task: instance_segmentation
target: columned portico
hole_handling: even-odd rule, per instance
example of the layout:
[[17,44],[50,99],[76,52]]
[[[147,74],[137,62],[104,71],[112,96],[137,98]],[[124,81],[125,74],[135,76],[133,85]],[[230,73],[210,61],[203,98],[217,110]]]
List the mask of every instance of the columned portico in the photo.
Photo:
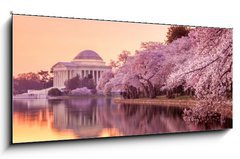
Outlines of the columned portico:
[[81,79],[82,78],[86,77],[91,74],[94,81],[95,81],[96,85],[104,71],[111,70],[111,66],[106,66],[105,63],[99,55],[95,52],[91,50],[86,50],[81,52],[70,62],[59,62],[52,67],[53,75],[54,75],[53,84],[54,87],[61,88],[65,87],[64,82],[78,75]]

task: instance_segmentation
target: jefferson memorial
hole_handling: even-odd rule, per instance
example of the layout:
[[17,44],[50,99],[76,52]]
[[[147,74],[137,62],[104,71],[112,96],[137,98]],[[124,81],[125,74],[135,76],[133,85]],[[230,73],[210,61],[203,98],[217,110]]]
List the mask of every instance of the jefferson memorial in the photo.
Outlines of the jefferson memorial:
[[59,62],[55,64],[52,68],[53,74],[53,87],[61,88],[65,87],[64,82],[78,75],[81,78],[87,77],[90,73],[92,76],[96,84],[98,82],[103,72],[112,69],[111,66],[107,66],[101,57],[95,51],[89,50],[84,50],[79,53],[71,62]]

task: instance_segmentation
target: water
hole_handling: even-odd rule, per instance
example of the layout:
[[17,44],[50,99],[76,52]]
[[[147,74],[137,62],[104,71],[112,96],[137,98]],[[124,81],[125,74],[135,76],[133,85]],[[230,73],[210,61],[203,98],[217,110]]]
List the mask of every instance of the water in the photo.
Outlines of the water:
[[184,122],[182,117],[183,109],[184,108],[164,106],[138,105],[116,105],[111,98],[97,97],[87,97],[83,98],[75,98],[59,100],[35,99],[22,99],[14,100],[13,113],[13,143],[45,141],[62,140],[88,138],[107,137],[151,134],[155,134],[179,132],[193,131],[210,130],[229,128],[231,127],[231,121],[223,125],[219,124],[198,126]]

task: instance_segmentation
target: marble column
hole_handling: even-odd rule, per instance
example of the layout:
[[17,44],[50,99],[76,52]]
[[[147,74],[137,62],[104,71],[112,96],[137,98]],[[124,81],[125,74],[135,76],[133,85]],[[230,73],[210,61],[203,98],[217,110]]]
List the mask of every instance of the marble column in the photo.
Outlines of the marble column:
[[65,72],[63,70],[62,73],[62,82],[61,86],[63,86],[65,76]]
[[62,85],[62,80],[63,74],[61,70],[60,75],[60,79],[61,83],[60,81],[60,88]]
[[55,80],[54,88],[55,87],[58,85],[58,72],[56,71],[54,76]]
[[100,71],[98,69],[98,79],[100,79]]
[[58,85],[58,78],[59,80],[58,76],[58,72],[56,70],[55,75],[54,79],[55,77],[55,82],[54,86],[57,87]]
[[60,71],[58,71],[58,87],[60,87],[60,81],[61,83],[60,78],[61,78],[60,75]]
[[59,87],[61,87],[62,83],[62,71],[58,72],[60,73],[60,80]]
[[57,71],[57,87],[59,87],[60,79],[60,73],[61,72]]

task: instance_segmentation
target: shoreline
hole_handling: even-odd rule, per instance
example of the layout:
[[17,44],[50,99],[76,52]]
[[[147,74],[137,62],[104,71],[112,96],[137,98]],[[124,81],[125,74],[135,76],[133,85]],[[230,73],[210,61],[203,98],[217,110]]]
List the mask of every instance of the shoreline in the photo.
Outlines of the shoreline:
[[136,104],[153,105],[160,105],[173,106],[190,107],[188,108],[196,106],[197,102],[196,100],[185,100],[181,99],[183,100],[169,99],[147,99],[149,98],[145,99],[124,99],[117,98],[113,99],[116,104]]
[[118,96],[112,96],[108,97],[108,96],[101,95],[95,94],[97,95],[80,95],[82,96],[76,95],[70,95],[54,96],[47,96],[39,98],[32,96],[34,97],[29,96],[23,97],[14,97],[14,95],[12,99],[15,100],[20,100],[24,99],[22,100],[35,99],[40,99],[53,100],[70,99],[75,99],[90,98],[88,97],[95,98],[103,97],[106,98],[114,98]]
[[[179,100],[175,99],[148,99],[150,98],[144,99],[124,99],[116,98],[112,100],[117,104],[136,104],[141,105],[139,104],[146,105],[152,106],[150,105],[159,106],[175,107],[188,108],[192,108],[196,106],[199,101],[190,99],[183,99]],[[217,110],[217,112],[227,117],[232,119],[232,105],[226,105],[226,107],[221,107],[221,108]]]

